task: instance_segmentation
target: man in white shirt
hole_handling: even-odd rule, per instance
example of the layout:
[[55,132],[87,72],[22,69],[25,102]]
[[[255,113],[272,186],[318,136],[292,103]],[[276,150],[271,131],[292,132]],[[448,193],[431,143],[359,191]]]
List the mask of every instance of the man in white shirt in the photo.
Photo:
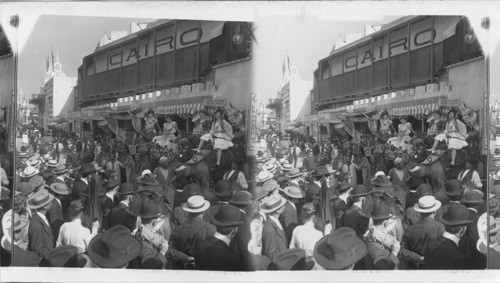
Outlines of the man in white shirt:
[[82,225],[81,217],[83,213],[84,207],[81,201],[78,199],[71,202],[69,209],[69,213],[72,221],[63,224],[60,229],[59,236],[57,240],[56,246],[71,245],[77,247],[78,253],[82,253],[86,252],[88,246],[92,238],[97,234],[99,226],[99,222],[96,221],[93,223],[92,232],[87,228]]
[[478,189],[480,190],[483,186],[479,175],[477,171],[472,168],[472,164],[470,160],[467,160],[465,166],[465,170],[461,171],[458,176],[458,180],[463,181],[461,182],[472,184],[473,186],[472,190],[473,189]]
[[243,190],[247,190],[248,189],[248,185],[245,177],[243,173],[239,168],[238,164],[237,164],[233,161],[231,165],[231,170],[225,173],[223,177],[224,180],[227,180],[231,182],[231,183],[235,183],[239,185]]

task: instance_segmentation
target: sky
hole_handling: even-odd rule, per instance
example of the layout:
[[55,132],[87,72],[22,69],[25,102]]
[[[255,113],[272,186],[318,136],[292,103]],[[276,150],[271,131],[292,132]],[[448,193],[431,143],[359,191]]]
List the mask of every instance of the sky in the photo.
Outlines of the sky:
[[330,21],[311,16],[300,17],[282,16],[275,16],[257,20],[255,33],[258,43],[254,48],[255,67],[256,71],[255,76],[256,83],[254,87],[256,94],[265,101],[270,98],[275,98],[282,81],[282,64],[288,53],[291,62],[297,67],[298,73],[304,80],[313,80],[313,72],[318,68],[318,61],[328,56],[340,36],[345,39],[346,33],[364,33],[365,24],[378,25],[389,23],[401,16],[389,16],[376,19],[359,21]]
[[76,77],[78,67],[82,65],[83,57],[94,52],[98,42],[103,36],[106,30],[109,36],[111,30],[130,31],[130,22],[150,22],[154,19],[145,19],[98,17],[62,16],[41,16],[36,23],[24,47],[19,56],[19,88],[28,99],[33,94],[39,93],[40,88],[44,82],[45,74],[46,58],[53,51],[54,56],[59,52],[59,59],[62,65],[63,72],[68,76]]

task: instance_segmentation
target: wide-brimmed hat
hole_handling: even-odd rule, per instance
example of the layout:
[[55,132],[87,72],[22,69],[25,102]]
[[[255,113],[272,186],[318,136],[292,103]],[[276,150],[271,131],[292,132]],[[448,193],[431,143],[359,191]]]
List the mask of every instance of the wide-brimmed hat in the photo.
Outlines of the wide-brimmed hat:
[[460,201],[461,203],[468,204],[480,204],[484,202],[483,197],[483,196],[480,191],[474,190],[470,191],[466,191],[464,195]]
[[214,190],[214,192],[217,196],[222,197],[230,195],[233,192],[232,187],[230,182],[226,180],[219,180],[216,184]]
[[176,177],[172,182],[173,187],[178,190],[181,190],[190,183],[187,177],[186,176],[180,175],[181,176],[176,176]]
[[47,160],[52,160],[53,159],[51,155],[49,154],[44,154],[42,157],[43,159],[49,161]]
[[229,199],[229,204],[231,204],[237,206],[244,206],[252,204],[252,194],[246,191],[241,190],[239,191],[235,191],[232,196],[230,200]]
[[417,202],[414,206],[414,210],[417,212],[422,213],[430,213],[435,211],[441,207],[441,202],[434,197],[435,196],[427,195],[429,196],[424,196],[420,198],[419,197],[418,204]]
[[57,164],[55,168],[55,169],[52,170],[52,173],[55,175],[60,175],[68,172],[69,171],[64,164]]
[[432,195],[433,194],[433,190],[431,186],[429,184],[425,183],[424,183],[419,186],[418,186],[417,190],[417,194],[420,198],[421,197],[428,195]]
[[[28,225],[30,221],[26,218],[21,218],[18,213],[14,213],[14,232],[19,231],[21,230]],[[2,223],[6,225],[5,226],[4,228],[9,229],[9,232],[12,225],[12,220],[11,216],[12,214],[12,210],[8,210],[4,215],[2,219]]]
[[40,173],[39,169],[36,168],[31,166],[27,166],[20,174],[21,177],[24,178],[28,178],[32,177]]
[[152,201],[143,201],[140,209],[136,215],[134,215],[143,218],[147,218],[147,219],[160,217],[161,216],[160,212],[160,208],[157,203],[156,203]]
[[29,183],[32,187],[36,189],[45,187],[46,186],[46,182],[42,176],[38,175],[37,175],[35,176],[34,176],[29,179]]
[[84,267],[87,263],[87,259],[82,255],[78,253],[77,247],[70,245],[63,245],[65,246],[60,246],[50,250],[47,256],[40,264],[40,266],[55,267],[60,267],[77,268]]
[[29,158],[31,156],[28,152],[24,151],[22,151],[16,155],[18,156],[16,157],[23,158]]
[[0,201],[7,200],[11,199],[10,198],[9,193],[10,195],[10,190],[7,188],[2,186],[0,189]]
[[446,182],[446,194],[449,196],[457,196],[461,194],[464,190],[465,189],[461,181],[457,179],[453,179]]
[[337,184],[336,189],[337,191],[342,192],[343,192],[351,188],[352,187],[349,183],[345,182],[341,182]]
[[263,187],[264,191],[268,192],[269,193],[274,191],[279,188],[279,185],[277,181],[273,179],[272,179],[265,182],[262,187]]
[[225,205],[221,206],[220,210],[212,216],[212,222],[215,226],[224,227],[233,227],[238,226],[244,223],[241,219],[241,213],[237,207],[230,205]]
[[273,174],[267,171],[262,171],[257,174],[255,182],[264,182],[269,180],[273,178],[274,176]]
[[292,168],[286,175],[287,178],[296,178],[302,176],[302,171],[301,173],[300,169],[296,168]]
[[329,270],[341,270],[347,268],[366,256],[368,249],[365,243],[361,239],[357,237],[355,232],[353,229],[346,227],[342,227],[321,238],[316,244],[314,250],[314,260],[323,267]]
[[54,196],[44,189],[42,189],[37,192],[30,198],[27,201],[27,207],[31,209],[37,209],[45,206],[51,202],[54,198]]
[[118,187],[120,185],[116,180],[110,179],[112,180],[108,180],[100,187],[105,190],[106,190],[110,188]]
[[362,185],[355,185],[351,191],[350,192],[350,196],[353,197],[359,197],[364,196],[368,194],[368,190],[367,190],[366,186]]
[[[476,247],[481,253],[486,254],[487,252],[487,242],[489,237],[497,234],[500,230],[500,226],[495,218],[486,212],[481,215],[478,220],[477,226],[479,237]],[[489,227],[488,224],[488,216],[489,218]],[[494,244],[490,242],[490,245]]]
[[453,203],[450,203],[447,209],[443,214],[441,220],[441,221],[444,225],[453,226],[458,226],[467,225],[473,222],[471,221],[473,220],[469,220],[469,211],[466,207],[461,204],[451,202]]
[[372,186],[375,187],[385,187],[392,186],[392,183],[387,176],[384,175],[380,175],[373,179],[372,180]]
[[45,164],[49,167],[56,167],[58,164],[59,163],[55,160],[50,160]]
[[270,192],[264,190],[263,186],[255,186],[252,192],[252,196],[255,200],[259,201],[270,194]]
[[415,176],[411,176],[406,183],[406,186],[412,190],[416,189],[417,187],[423,183],[421,178],[419,176],[413,175]]
[[392,215],[390,212],[390,207],[388,206],[384,203],[375,203],[373,209],[370,214],[370,218],[377,220],[387,219],[393,216]]
[[134,193],[134,187],[132,183],[122,183],[119,188],[117,192],[118,195],[129,195]]
[[277,166],[277,165],[273,163],[271,164],[266,164],[262,165],[262,170],[270,172],[272,172],[276,170]]
[[159,182],[157,180],[155,175],[153,174],[147,173],[142,176],[138,178],[137,177],[137,181],[145,186],[155,186],[159,185]]
[[89,163],[90,164],[83,164],[76,173],[79,174],[92,173],[97,171],[94,165]]
[[292,198],[299,199],[304,198],[305,196],[305,192],[299,188],[295,186],[288,186],[284,188],[283,192],[288,196]]
[[188,198],[187,202],[182,206],[183,210],[184,210],[189,213],[199,213],[205,211],[210,207],[210,203],[206,200],[205,200],[203,196],[197,195]]
[[292,169],[292,165],[290,164],[285,164],[282,166],[282,170],[285,171],[290,171]]
[[41,163],[42,162],[38,159],[30,161],[27,162],[27,164],[31,167],[37,168],[40,167]]
[[17,191],[18,191],[24,196],[26,196],[32,192],[36,189],[38,189],[31,186],[29,182],[21,182],[17,187]]
[[313,260],[306,259],[306,255],[304,250],[297,248],[285,250],[276,255],[273,260],[269,265],[268,270],[310,270],[314,267],[315,263]]
[[105,268],[113,268],[122,266],[134,259],[141,253],[142,245],[140,241],[130,234],[130,229],[121,225],[117,225],[96,236],[90,241],[87,252],[92,261],[99,266]]
[[69,195],[69,191],[67,185],[64,183],[59,182],[55,182],[50,185],[50,189],[55,193],[61,195]]
[[287,201],[282,197],[278,195],[274,195],[270,197],[263,203],[260,206],[261,211],[265,213],[271,213],[279,209],[283,206],[284,206]]

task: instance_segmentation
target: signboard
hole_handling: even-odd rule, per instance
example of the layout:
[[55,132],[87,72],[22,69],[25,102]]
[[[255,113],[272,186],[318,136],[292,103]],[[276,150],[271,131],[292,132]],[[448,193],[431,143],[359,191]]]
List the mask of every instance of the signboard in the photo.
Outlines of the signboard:
[[448,108],[455,107],[459,107],[463,105],[462,100],[460,99],[440,99],[437,104],[439,108],[440,107],[444,107]]
[[399,109],[395,109],[392,111],[392,115],[397,116],[407,116],[411,115],[411,111],[408,107],[408,109],[404,109],[398,108]]
[[208,107],[217,108],[223,108],[227,106],[228,104],[228,99],[208,99],[204,101],[204,105]]

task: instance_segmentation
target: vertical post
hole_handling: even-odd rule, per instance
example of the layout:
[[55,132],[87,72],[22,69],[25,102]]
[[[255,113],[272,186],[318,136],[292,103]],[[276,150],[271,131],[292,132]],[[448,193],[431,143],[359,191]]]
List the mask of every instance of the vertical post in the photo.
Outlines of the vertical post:
[[[434,46],[435,36],[434,38],[435,30],[435,17],[433,16],[431,16],[431,43],[430,66],[430,81],[432,84],[433,80],[434,61]],[[444,39],[443,41],[443,46],[444,44]],[[444,46],[443,49],[444,51]]]
[[17,36],[19,21],[19,15],[15,15],[11,17],[10,24],[15,28],[14,51],[14,65],[13,88],[12,102],[11,125],[12,129],[11,134],[12,135],[7,143],[12,143],[12,149],[13,153],[12,164],[13,188],[14,192],[12,196],[11,225],[11,265],[14,263],[15,252],[14,251],[14,219],[15,197],[14,197],[17,186],[17,180],[15,171],[16,169],[16,159],[17,151],[15,146],[17,133],[17,90],[18,68],[18,41]]
[[[157,29],[155,29],[153,33],[153,45],[152,66],[152,86],[155,87],[156,87],[156,47]],[[148,46],[149,48],[149,43]]]

